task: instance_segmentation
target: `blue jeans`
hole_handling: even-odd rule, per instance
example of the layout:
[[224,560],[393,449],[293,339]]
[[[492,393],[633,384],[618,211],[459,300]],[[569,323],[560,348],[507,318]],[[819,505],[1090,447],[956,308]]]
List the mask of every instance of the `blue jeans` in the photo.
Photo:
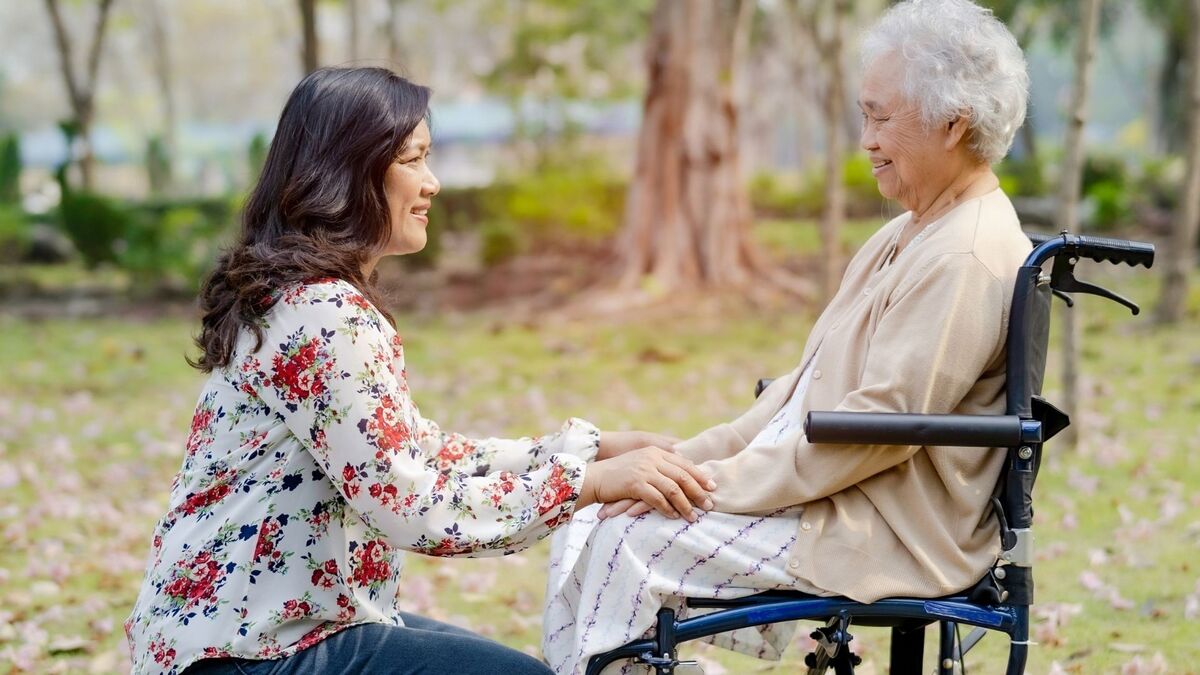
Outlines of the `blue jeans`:
[[283,659],[261,660],[229,658],[198,661],[185,670],[184,675],[293,675],[313,673],[324,675],[380,674],[409,675],[455,673],[465,675],[553,675],[551,670],[537,659],[466,630],[419,616],[402,613],[405,628],[384,624],[361,624],[341,631],[304,650]]

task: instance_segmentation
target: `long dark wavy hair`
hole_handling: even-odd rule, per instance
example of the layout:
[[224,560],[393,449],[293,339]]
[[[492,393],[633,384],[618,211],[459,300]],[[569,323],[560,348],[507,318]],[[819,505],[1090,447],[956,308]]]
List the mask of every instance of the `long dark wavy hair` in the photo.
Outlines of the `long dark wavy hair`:
[[429,90],[383,68],[324,68],[311,73],[296,86],[286,103],[258,181],[245,206],[239,240],[221,254],[201,290],[198,304],[203,314],[201,330],[195,341],[203,353],[191,365],[207,373],[230,364],[240,329],[249,329],[261,347],[260,319],[270,307],[273,291],[292,283],[329,276],[351,283],[380,309],[374,274],[364,279],[363,264],[390,239],[391,228],[384,184],[385,174],[419,123],[428,116]]

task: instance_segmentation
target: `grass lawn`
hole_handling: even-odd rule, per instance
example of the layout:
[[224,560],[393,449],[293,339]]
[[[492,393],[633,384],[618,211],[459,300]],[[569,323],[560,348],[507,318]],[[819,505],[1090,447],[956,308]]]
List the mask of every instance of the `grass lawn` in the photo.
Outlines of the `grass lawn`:
[[[201,378],[183,362],[194,326],[184,318],[21,321],[0,315],[0,606],[0,672],[128,672],[121,626],[138,588],[154,521],[163,513]],[[1085,408],[1074,416],[1083,436],[1083,451],[1060,455],[1051,444],[1038,489],[1038,606],[1029,672],[1189,672],[1200,671],[1200,358],[1200,293],[1193,293],[1188,322],[1160,331],[1095,298],[1080,299],[1085,323]],[[763,311],[729,307],[664,320],[502,328],[479,316],[451,316],[433,320],[399,315],[413,391],[425,414],[448,428],[483,435],[526,434],[553,431],[567,415],[583,416],[606,428],[647,428],[686,436],[737,414],[750,403],[754,379],[793,368],[814,316],[805,310]],[[544,543],[525,553],[501,559],[449,561],[410,557],[407,607],[478,630],[519,648],[537,650],[547,547]],[[805,650],[798,643],[781,664],[761,662],[703,646],[684,647],[683,655],[704,659],[708,673],[796,673]],[[1151,275],[1080,269],[1080,277],[1097,279],[1148,304],[1155,290]],[[866,660],[861,672],[886,673],[886,636],[877,629],[859,629],[854,644]],[[970,673],[999,673],[998,638],[988,638],[967,662]],[[1057,376],[1053,362],[1047,391],[1053,397]]]

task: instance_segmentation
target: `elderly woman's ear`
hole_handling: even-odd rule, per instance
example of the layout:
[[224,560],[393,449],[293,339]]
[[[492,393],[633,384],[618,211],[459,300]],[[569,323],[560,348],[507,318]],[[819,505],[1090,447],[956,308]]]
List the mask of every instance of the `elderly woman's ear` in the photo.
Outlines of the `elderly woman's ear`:
[[947,151],[953,151],[966,138],[970,125],[970,118],[964,114],[960,114],[948,122],[947,133],[944,146]]

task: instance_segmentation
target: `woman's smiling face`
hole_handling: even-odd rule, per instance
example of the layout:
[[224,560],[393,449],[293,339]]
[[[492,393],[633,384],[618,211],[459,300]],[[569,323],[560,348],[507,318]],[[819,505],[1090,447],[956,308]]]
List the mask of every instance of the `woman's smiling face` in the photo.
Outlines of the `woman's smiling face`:
[[904,98],[901,87],[905,75],[902,58],[898,54],[876,59],[866,68],[860,90],[859,103],[863,117],[860,145],[869,155],[880,193],[886,198],[895,200],[911,211],[922,204],[921,198],[941,185],[947,157],[947,131],[941,126],[926,130],[916,105]]
[[421,121],[413,132],[402,150],[385,174],[384,181],[391,223],[391,235],[382,255],[400,255],[418,252],[424,248],[427,242],[428,211],[433,197],[440,191],[440,184],[427,164],[431,141],[430,131],[426,121]]

